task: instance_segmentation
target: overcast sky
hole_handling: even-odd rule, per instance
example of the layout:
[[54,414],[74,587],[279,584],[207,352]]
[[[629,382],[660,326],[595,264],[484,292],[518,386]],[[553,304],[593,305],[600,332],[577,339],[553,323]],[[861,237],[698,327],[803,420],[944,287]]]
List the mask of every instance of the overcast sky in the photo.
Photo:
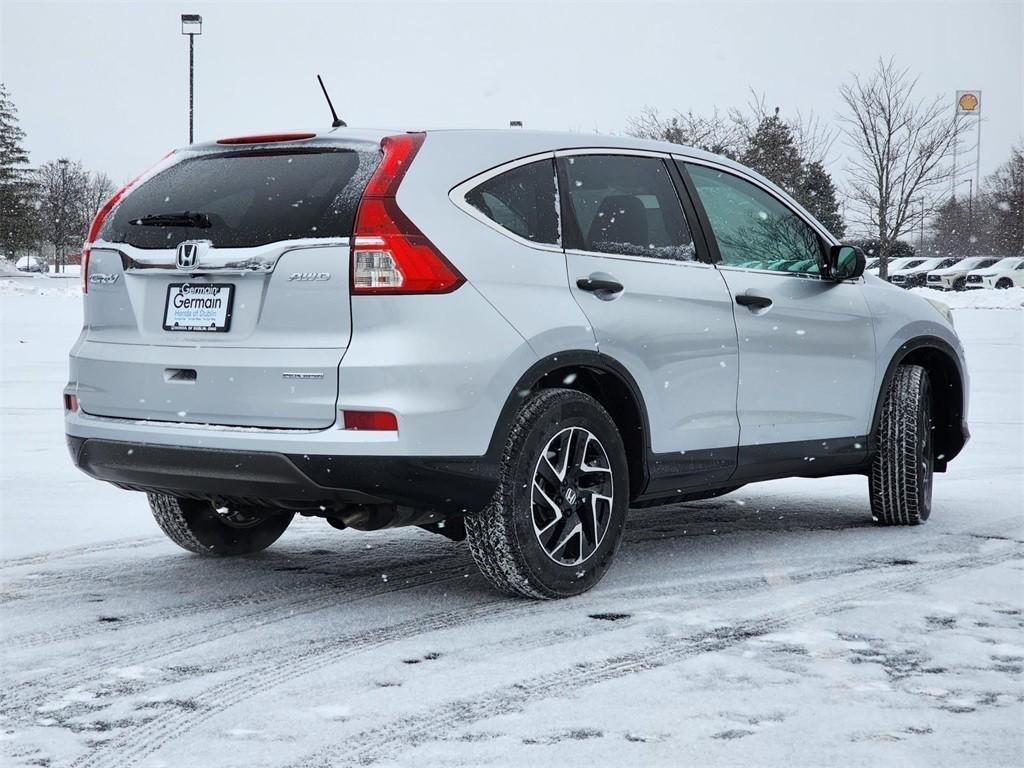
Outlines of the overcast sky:
[[[920,75],[919,93],[947,95],[952,108],[956,89],[980,88],[983,92],[982,176],[994,170],[1024,133],[1024,0],[939,2],[581,3],[261,3],[203,2],[62,3],[0,0],[0,74],[17,106],[33,165],[67,155],[122,182],[187,140],[187,39],[180,34],[179,14],[189,11],[203,15],[203,35],[196,39],[196,140],[278,129],[329,126],[329,115],[313,76],[322,72],[343,119],[361,127],[503,126],[518,118],[531,128],[618,132],[645,106],[703,112],[747,103],[751,86],[786,113],[811,111],[832,122],[841,106],[836,87],[853,72],[868,72],[882,55]],[[836,145],[831,170],[842,178],[842,143]]]

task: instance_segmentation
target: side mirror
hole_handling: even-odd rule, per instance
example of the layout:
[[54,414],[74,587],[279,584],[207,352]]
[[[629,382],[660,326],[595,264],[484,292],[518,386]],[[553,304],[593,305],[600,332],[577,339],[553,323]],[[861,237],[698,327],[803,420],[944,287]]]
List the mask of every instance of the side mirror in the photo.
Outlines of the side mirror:
[[824,256],[824,261],[821,267],[821,275],[829,280],[838,281],[857,278],[863,275],[866,264],[866,257],[862,250],[858,247],[846,245],[832,245]]

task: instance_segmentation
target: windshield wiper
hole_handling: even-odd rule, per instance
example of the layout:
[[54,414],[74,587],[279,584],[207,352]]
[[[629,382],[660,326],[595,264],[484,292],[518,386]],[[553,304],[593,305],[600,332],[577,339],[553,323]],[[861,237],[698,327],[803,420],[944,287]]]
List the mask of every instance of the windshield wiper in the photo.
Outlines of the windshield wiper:
[[212,226],[207,214],[186,211],[178,213],[153,214],[130,220],[129,224],[144,226],[187,227],[208,228]]

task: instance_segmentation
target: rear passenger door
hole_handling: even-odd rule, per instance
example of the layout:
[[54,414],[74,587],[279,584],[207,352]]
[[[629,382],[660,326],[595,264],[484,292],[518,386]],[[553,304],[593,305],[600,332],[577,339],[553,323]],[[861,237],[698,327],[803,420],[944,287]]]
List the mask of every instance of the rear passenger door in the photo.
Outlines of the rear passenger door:
[[869,431],[876,395],[874,337],[871,315],[861,290],[861,280],[837,282],[822,279],[818,272],[825,239],[806,219],[756,180],[717,166],[687,161],[684,168],[720,259],[717,266],[733,297],[740,352],[738,411],[741,429],[739,458],[741,465],[813,460],[815,454],[832,453],[846,446],[859,452]]
[[738,436],[736,401],[738,352],[731,300],[724,281],[709,261],[702,242],[696,242],[676,185],[676,172],[668,158],[656,154],[576,150],[557,154],[563,230],[570,288],[593,327],[599,350],[625,366],[640,388],[648,412],[652,452],[650,492],[665,491],[668,485],[684,485],[688,473],[705,483],[726,479],[733,469]]

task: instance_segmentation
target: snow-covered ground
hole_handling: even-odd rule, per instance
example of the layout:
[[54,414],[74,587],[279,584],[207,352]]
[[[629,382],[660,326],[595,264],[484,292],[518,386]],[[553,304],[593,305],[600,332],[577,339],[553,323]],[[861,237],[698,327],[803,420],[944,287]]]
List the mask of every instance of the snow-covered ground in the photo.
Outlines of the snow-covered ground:
[[[231,560],[207,560],[181,552],[159,534],[141,496],[91,481],[71,467],[64,448],[60,399],[67,350],[79,330],[80,304],[72,285],[53,290],[45,277],[28,290],[0,279],[0,600],[3,666],[0,690],[0,761],[6,766],[387,766],[742,765],[775,766],[1018,766],[1024,763],[1024,574],[1024,319],[1020,291],[995,292],[1006,309],[958,309],[954,316],[967,346],[973,389],[970,445],[936,482],[933,519],[921,528],[889,530],[870,525],[864,479],[791,480],[752,485],[720,499],[634,513],[615,567],[595,591],[576,600],[542,603],[505,599],[490,592],[463,546],[418,530],[341,533],[316,520],[297,520],[277,545],[261,555]],[[944,294],[951,305],[980,299]]]

